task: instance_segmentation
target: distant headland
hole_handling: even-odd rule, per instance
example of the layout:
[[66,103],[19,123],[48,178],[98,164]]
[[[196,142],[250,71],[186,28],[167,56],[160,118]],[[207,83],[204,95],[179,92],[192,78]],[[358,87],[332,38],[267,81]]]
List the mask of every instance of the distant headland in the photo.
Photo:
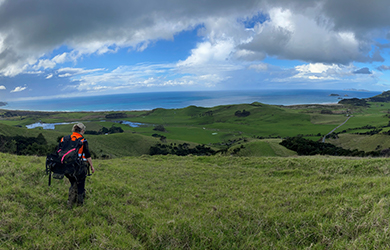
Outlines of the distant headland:
[[367,92],[371,92],[369,90],[361,89],[349,88],[351,89],[344,89],[344,91],[352,91]]

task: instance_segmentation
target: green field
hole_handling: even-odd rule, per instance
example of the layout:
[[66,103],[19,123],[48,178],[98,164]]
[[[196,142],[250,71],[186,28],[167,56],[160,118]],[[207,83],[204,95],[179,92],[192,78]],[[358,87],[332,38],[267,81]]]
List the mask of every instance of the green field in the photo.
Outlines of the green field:
[[[47,186],[48,177],[44,173],[44,157],[15,155],[0,153],[0,249],[389,249],[390,190],[388,158],[354,158],[318,156],[302,157],[280,145],[284,137],[300,136],[317,141],[350,117],[348,122],[336,130],[337,135],[325,140],[339,147],[367,151],[389,149],[390,103],[371,103],[371,107],[356,107],[349,105],[315,105],[275,106],[255,103],[238,105],[228,105],[206,108],[192,106],[182,109],[159,109],[148,111],[129,111],[119,115],[114,112],[35,112],[13,111],[12,116],[0,118],[0,135],[34,137],[42,134],[49,145],[55,146],[59,137],[70,133],[73,124],[57,125],[53,131],[40,128],[28,129],[24,126],[40,121],[45,123],[84,122],[88,130],[97,132],[103,128],[122,127],[123,133],[95,135],[86,134],[97,173],[87,179],[87,197],[85,205],[68,210],[66,204],[69,184],[67,180],[53,180],[51,188]],[[150,147],[159,144],[174,145],[184,143],[192,146],[203,144],[221,152],[213,156],[148,156]],[[139,122],[142,126],[130,127],[117,121]],[[125,117],[118,119],[107,119],[114,115]],[[156,131],[157,125],[163,126],[164,130]]]
[[[345,121],[347,116],[352,116],[346,123],[334,132],[339,133],[338,139],[327,139],[327,142],[349,149],[357,149],[367,151],[390,148],[390,142],[388,135],[381,133],[371,136],[358,135],[355,133],[365,133],[373,129],[364,129],[368,126],[382,129],[382,133],[390,130],[388,113],[390,109],[390,103],[370,103],[370,107],[356,107],[349,105],[313,105],[275,106],[258,103],[251,104],[227,105],[208,108],[192,106],[181,109],[157,109],[149,111],[131,111],[123,112],[127,118],[113,119],[107,119],[107,116],[116,112],[19,112],[15,112],[15,116],[0,119],[0,134],[11,135],[37,136],[41,132],[49,143],[55,145],[58,137],[69,133],[73,125],[57,125],[54,131],[40,128],[25,130],[24,126],[40,121],[45,123],[82,121],[87,125],[87,130],[98,131],[104,127],[109,128],[113,126],[121,127],[125,132],[120,135],[86,135],[95,157],[108,157],[139,156],[148,153],[150,147],[160,142],[158,137],[151,136],[157,134],[166,138],[165,143],[189,143],[190,145],[203,144],[218,150],[224,149],[229,145],[228,152],[236,152],[238,156],[289,156],[278,147],[270,147],[270,143],[261,140],[269,138],[281,138],[300,135],[313,140],[318,140]],[[127,121],[141,123],[140,127],[131,127],[114,121]],[[243,147],[242,142],[238,144],[232,142],[243,139],[250,143],[242,148],[239,153],[233,150],[238,147]],[[153,130],[156,125],[163,125],[166,131],[157,131]],[[248,112],[249,116],[239,117],[235,113],[244,111]]]
[[388,159],[372,159],[329,157],[196,157],[156,156],[128,157],[109,160],[95,160],[96,173],[87,179],[87,198],[84,206],[67,210],[66,205],[68,185],[66,180],[53,180],[51,188],[47,186],[47,177],[44,172],[44,157],[20,156],[0,154],[0,212],[0,249],[386,249],[390,247],[389,242],[390,191]]
[[[9,135],[37,136],[41,132],[49,143],[55,145],[58,137],[68,134],[73,124],[63,125],[57,125],[54,130],[45,130],[41,128],[26,130],[24,126],[40,121],[45,123],[74,122],[80,121],[86,124],[87,130],[98,131],[104,127],[109,128],[113,126],[121,127],[125,132],[120,135],[86,135],[87,139],[92,142],[90,146],[96,157],[108,156],[112,157],[137,156],[148,154],[149,147],[159,143],[159,137],[151,137],[156,134],[166,137],[165,143],[188,143],[192,145],[203,144],[211,147],[216,150],[225,149],[227,144],[232,149],[238,146],[229,142],[245,138],[252,143],[237,155],[266,156],[272,156],[285,155],[280,148],[268,147],[266,141],[253,141],[254,138],[263,139],[302,135],[313,140],[318,140],[347,119],[347,113],[353,116],[348,122],[336,131],[348,130],[346,134],[356,132],[358,128],[369,125],[374,126],[385,126],[389,123],[389,119],[386,115],[389,108],[387,104],[374,104],[369,108],[354,107],[343,105],[309,105],[287,106],[275,106],[258,103],[250,104],[228,105],[206,108],[191,106],[181,109],[157,109],[149,111],[134,111],[122,112],[127,118],[113,119],[107,119],[107,115],[115,114],[115,112],[47,112],[19,112],[15,111],[13,116],[0,119],[0,134]],[[141,126],[133,127],[115,122],[120,120],[141,123]],[[330,140],[328,141],[349,148],[354,147],[346,142],[334,142]],[[154,131],[156,125],[162,125],[166,131]],[[235,113],[246,111],[249,115],[240,117]],[[386,141],[380,144],[382,148],[387,146]],[[360,129],[359,131],[367,132],[367,129]],[[375,150],[375,148],[365,147],[368,149]]]

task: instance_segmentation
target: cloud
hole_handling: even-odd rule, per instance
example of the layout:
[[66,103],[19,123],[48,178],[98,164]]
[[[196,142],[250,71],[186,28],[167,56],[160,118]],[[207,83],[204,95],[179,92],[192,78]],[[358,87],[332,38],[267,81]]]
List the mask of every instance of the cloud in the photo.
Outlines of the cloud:
[[5,90],[7,88],[3,85],[1,85],[0,88],[0,90]]
[[385,71],[390,70],[390,66],[382,65],[381,66],[376,68],[380,71]]
[[43,69],[51,69],[55,67],[56,65],[56,63],[51,60],[45,59],[47,60],[39,60],[37,65],[33,66],[33,69],[37,70],[42,68]]
[[255,34],[250,42],[240,44],[237,48],[259,53],[263,53],[269,56],[275,56],[281,59],[298,60],[315,63],[327,63],[348,64],[354,61],[364,62],[377,61],[384,61],[377,52],[374,56],[370,56],[371,47],[366,39],[359,40],[354,33],[348,30],[335,30],[331,28],[328,19],[323,23],[318,20],[317,16],[321,16],[321,10],[317,7],[310,10],[312,12],[302,13],[293,12],[289,9],[275,8],[270,10],[270,19],[262,24],[258,24],[255,28]]
[[365,68],[362,68],[353,72],[355,74],[372,74],[372,72],[370,72],[370,71],[367,67],[363,67]]
[[180,66],[177,64],[167,64],[140,64],[133,66],[121,66],[109,72],[107,71],[99,71],[92,75],[89,74],[78,76],[73,77],[74,84],[70,87],[82,91],[90,92],[103,91],[121,90],[126,91],[145,88],[155,88],[185,87],[194,88],[195,91],[203,88],[211,88],[228,79],[230,77],[223,74],[230,66],[219,66],[215,68],[209,66],[209,64],[193,73],[187,73],[192,66]]
[[[228,0],[171,1],[149,0],[147,6],[144,2],[115,0],[52,1],[42,0],[29,1],[17,0],[0,0],[0,76],[8,79],[29,74],[50,80],[33,86],[29,80],[29,90],[40,92],[49,81],[52,88],[59,86],[66,89],[65,85],[81,91],[102,91],[154,87],[189,86],[194,88],[232,84],[237,78],[243,84],[250,80],[257,87],[264,82],[327,82],[347,79],[352,81],[377,77],[374,72],[354,67],[354,62],[383,62],[389,48],[390,7],[387,0],[366,1],[340,0],[244,0],[240,1]],[[196,30],[199,37],[196,44],[180,60],[170,61],[165,64],[151,63],[128,65],[90,66],[86,62],[92,58],[124,51],[138,51],[140,55],[159,40],[174,40],[179,33]],[[277,67],[274,62],[279,59],[290,62],[287,67]],[[386,71],[390,67],[382,65],[377,70]],[[23,91],[26,87],[17,87],[12,92]]]
[[9,92],[13,93],[16,92],[20,92],[28,88],[26,87],[19,87],[21,86],[17,87],[13,90]]
[[103,68],[91,69],[87,70],[82,68],[72,68],[68,67],[66,68],[61,68],[56,71],[58,75],[58,77],[71,77],[77,75],[86,74],[90,74],[96,72],[105,70]]
[[318,63],[313,64],[309,63],[311,64],[300,65],[295,67],[297,74],[291,77],[291,79],[295,79],[316,80],[322,80],[320,81],[328,80],[326,81],[332,80],[336,80],[345,70],[345,68],[335,64],[329,65]]
[[[109,2],[101,0],[67,1],[49,1],[39,0],[28,2],[21,0],[2,0],[0,6],[0,74],[6,76],[16,76],[32,67],[50,69],[59,64],[93,54],[115,53],[121,48],[131,48],[141,51],[145,50],[152,42],[161,39],[172,40],[175,34],[203,25],[204,29],[199,33],[207,39],[185,62],[194,63],[226,56],[228,50],[238,58],[245,60],[262,60],[266,55],[293,60],[301,60],[307,62],[337,63],[348,64],[354,61],[365,62],[382,60],[379,50],[375,56],[371,55],[372,46],[376,46],[372,35],[387,37],[390,20],[390,6],[386,0],[359,2],[352,0],[315,0],[308,2],[304,0],[268,0],[220,1],[216,0],[206,1],[170,1],[150,0],[146,6],[143,2],[114,0]],[[50,54],[61,46],[66,46],[70,51],[57,55]],[[212,54],[202,54],[202,48]],[[205,55],[206,58],[200,58],[196,55]]]
[[268,70],[269,67],[268,64],[262,63],[260,64],[253,64],[249,66],[249,69],[253,69],[257,71],[264,71]]
[[223,62],[228,59],[230,54],[234,47],[234,43],[228,40],[221,40],[213,43],[209,42],[205,42],[200,44],[198,44],[197,48],[193,49],[190,56],[184,61],[179,62],[177,66],[192,66],[203,65],[207,63],[218,62]]

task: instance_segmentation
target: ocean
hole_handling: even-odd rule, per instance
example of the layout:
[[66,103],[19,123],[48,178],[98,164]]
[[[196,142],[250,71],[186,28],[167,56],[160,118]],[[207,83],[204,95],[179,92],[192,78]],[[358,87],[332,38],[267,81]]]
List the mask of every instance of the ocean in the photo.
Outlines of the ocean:
[[16,101],[9,101],[7,105],[0,108],[4,109],[13,110],[48,111],[119,111],[142,110],[151,110],[157,108],[173,109],[178,108],[183,108],[191,105],[203,107],[211,107],[221,105],[237,104],[258,102],[266,104],[277,105],[316,104],[322,104],[337,103],[342,98],[366,98],[381,94],[381,92],[367,91],[327,90],[301,90],[259,90],[237,91],[206,91],[184,92],[165,92],[143,93],[118,94],[114,95],[95,96],[72,98],[62,98],[42,100]]

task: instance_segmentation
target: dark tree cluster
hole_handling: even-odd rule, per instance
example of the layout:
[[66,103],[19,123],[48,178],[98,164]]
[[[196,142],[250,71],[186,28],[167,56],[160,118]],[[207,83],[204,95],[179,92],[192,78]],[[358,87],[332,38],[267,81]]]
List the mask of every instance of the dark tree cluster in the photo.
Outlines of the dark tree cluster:
[[108,129],[109,128],[104,127],[98,131],[86,131],[85,134],[97,135],[110,134],[118,133],[122,133],[124,132],[122,128],[121,127],[117,127],[113,126],[112,127]]
[[361,132],[355,133],[353,134],[364,135],[373,135],[378,134],[384,129],[373,129],[375,130],[371,130],[366,132]]
[[157,125],[155,126],[154,126],[153,130],[162,132],[166,132],[166,131],[163,125]]
[[152,133],[152,137],[160,138],[161,143],[162,142],[166,142],[167,137],[162,135],[156,134],[157,133],[153,134]]
[[235,112],[235,116],[240,117],[246,117],[250,115],[250,112],[245,110],[241,111],[239,110]]
[[332,110],[321,110],[321,112],[319,113],[324,114],[333,114]]
[[239,138],[237,139],[224,141],[224,142],[217,143],[213,143],[213,145],[218,146],[227,146],[228,148],[234,144],[240,142],[247,142],[247,139],[245,138]]
[[213,112],[211,109],[210,111],[203,112],[203,113],[197,114],[190,116],[193,118],[198,117],[213,116]]
[[127,114],[125,113],[111,113],[113,114],[109,114],[104,117],[107,119],[116,119],[127,118]]
[[38,117],[46,116],[50,116],[54,114],[58,114],[58,112],[50,112],[32,111],[14,110],[12,111],[7,111],[1,115],[0,116],[1,117],[10,117],[21,116],[19,117],[26,116],[40,116]]
[[17,116],[19,116],[15,113],[13,113],[9,111],[4,112],[6,113],[0,115],[0,117],[7,118]]
[[192,148],[189,147],[189,144],[185,143],[181,144],[177,144],[179,145],[173,144],[168,145],[166,144],[158,144],[150,148],[149,153],[151,155],[172,155],[185,156],[190,154],[200,156],[206,156],[213,155],[217,152],[212,149],[203,145],[197,145],[196,147]]
[[351,99],[343,99],[338,102],[340,104],[351,105],[356,106],[360,106],[365,107],[370,106],[365,99],[353,98],[349,98]]
[[48,154],[54,146],[49,146],[46,140],[42,134],[40,134],[36,137],[12,136],[8,136],[0,135],[0,151],[6,153],[21,155],[33,155],[44,156]]
[[271,135],[267,136],[253,136],[253,138],[258,139],[279,139],[282,137],[278,136],[274,136]]
[[300,155],[322,155],[345,156],[357,156],[361,157],[370,156],[380,156],[380,151],[375,151],[367,152],[356,150],[350,150],[341,148],[329,143],[324,143],[316,141],[305,139],[301,137],[289,137],[285,139],[279,144],[291,150],[296,151]]
[[373,102],[389,102],[390,100],[390,91],[386,91],[384,92],[379,95],[373,97],[367,98],[368,101]]
[[[379,128],[374,126],[368,125],[362,127],[352,128],[335,133],[336,134],[341,134],[346,133],[349,131],[358,130],[367,129],[371,129],[370,131],[364,132],[359,132],[353,133],[351,134],[366,135],[373,135],[381,133],[381,131],[384,129],[382,128],[389,127],[390,125],[390,121],[388,125],[379,127]],[[384,134],[388,135],[390,133],[388,132],[382,132],[382,134]]]

